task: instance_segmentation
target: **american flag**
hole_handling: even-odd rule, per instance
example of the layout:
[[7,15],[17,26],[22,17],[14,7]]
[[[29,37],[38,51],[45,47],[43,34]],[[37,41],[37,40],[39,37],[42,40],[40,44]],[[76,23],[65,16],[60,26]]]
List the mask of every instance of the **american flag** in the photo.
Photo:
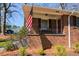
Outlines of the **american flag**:
[[32,25],[32,17],[33,7],[32,5],[31,10],[29,14],[27,19],[26,20],[26,27],[29,32],[31,31]]

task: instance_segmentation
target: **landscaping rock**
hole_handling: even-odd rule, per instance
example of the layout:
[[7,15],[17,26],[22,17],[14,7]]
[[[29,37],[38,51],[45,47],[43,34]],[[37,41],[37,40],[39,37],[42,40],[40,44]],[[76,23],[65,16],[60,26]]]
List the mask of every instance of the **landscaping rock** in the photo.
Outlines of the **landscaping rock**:
[[27,47],[27,40],[25,39],[23,39],[19,41],[13,41],[13,45],[15,49],[18,48],[22,47],[23,45],[23,47]]
[[21,45],[19,41],[14,41],[13,44],[15,49],[21,47]]
[[28,43],[27,45],[27,40],[26,39],[22,39],[21,42],[24,47],[27,47]]
[[0,47],[0,52],[5,52],[7,50],[3,47]]

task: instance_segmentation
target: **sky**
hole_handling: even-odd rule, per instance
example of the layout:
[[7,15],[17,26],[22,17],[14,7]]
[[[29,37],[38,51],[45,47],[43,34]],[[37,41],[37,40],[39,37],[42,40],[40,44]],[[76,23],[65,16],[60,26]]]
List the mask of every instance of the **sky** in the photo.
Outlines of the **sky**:
[[[18,7],[14,9],[18,10],[19,13],[13,13],[13,17],[9,19],[12,21],[11,22],[10,24],[19,26],[23,26],[24,24],[24,13],[22,9],[23,4],[21,3],[15,3],[17,6]],[[35,6],[39,6],[49,8],[60,8],[60,5],[57,3],[34,3],[36,4],[32,4]],[[79,9],[79,4],[78,3],[74,4],[75,3],[69,3],[71,4],[67,4],[67,8],[70,10],[73,10],[75,7],[75,9]],[[27,5],[32,5],[31,3]],[[72,6],[73,6],[73,7],[72,8]],[[13,9],[13,8],[12,7],[12,9]]]
[[[17,6],[19,7],[16,10],[18,10],[19,13],[13,13],[13,15],[12,15],[13,17],[9,19],[11,21],[9,22],[11,25],[23,26],[24,25],[24,13],[22,9],[23,4],[20,4],[20,3],[16,3]],[[58,7],[57,4],[53,4],[51,5],[51,4],[47,4],[47,3],[45,3],[43,4],[43,3],[40,4],[39,2],[38,4],[33,4],[38,6],[41,6],[41,7],[48,7],[49,6],[49,8],[52,6],[53,6],[53,8]],[[28,4],[31,5],[31,4]],[[14,9],[12,8],[12,9]],[[20,14],[19,14],[20,13]]]
[[23,26],[24,24],[24,14],[22,9],[22,5],[24,4],[16,3],[14,5],[18,6],[14,8],[11,8],[11,10],[17,10],[19,12],[16,12],[12,13],[12,17],[9,18],[9,20],[10,22],[7,21],[8,23],[12,25]]

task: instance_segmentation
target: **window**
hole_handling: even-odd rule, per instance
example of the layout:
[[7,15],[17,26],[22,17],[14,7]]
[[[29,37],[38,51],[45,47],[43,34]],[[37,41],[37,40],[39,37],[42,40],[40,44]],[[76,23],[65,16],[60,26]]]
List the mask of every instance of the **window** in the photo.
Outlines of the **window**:
[[71,16],[70,25],[75,27],[76,25],[76,16]]
[[62,24],[61,20],[52,20],[52,25],[51,23],[52,27],[52,33],[55,34],[62,34]]
[[[73,24],[74,28],[75,27],[79,27],[79,17],[74,17],[74,19],[73,20],[71,19],[71,23],[72,23],[71,26]],[[73,21],[73,23],[72,22]]]
[[79,27],[79,17],[77,17],[76,20],[76,26]]
[[39,33],[48,34],[62,34],[63,33],[62,30],[62,24],[61,20],[58,20],[54,19],[56,20],[51,19],[47,20],[43,20],[39,19],[40,20],[39,23],[39,27],[41,32]]
[[41,30],[48,30],[49,28],[49,21],[47,20],[41,20]]
[[52,24],[51,24],[52,26],[51,30],[53,34],[56,34],[57,30],[56,25],[56,20],[52,20]]

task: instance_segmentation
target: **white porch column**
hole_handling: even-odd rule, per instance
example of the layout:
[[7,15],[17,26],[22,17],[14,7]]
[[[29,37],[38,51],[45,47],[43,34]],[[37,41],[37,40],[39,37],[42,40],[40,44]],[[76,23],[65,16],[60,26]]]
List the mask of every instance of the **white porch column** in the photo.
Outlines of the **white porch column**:
[[70,14],[68,17],[68,47],[71,48],[71,44],[70,35]]

